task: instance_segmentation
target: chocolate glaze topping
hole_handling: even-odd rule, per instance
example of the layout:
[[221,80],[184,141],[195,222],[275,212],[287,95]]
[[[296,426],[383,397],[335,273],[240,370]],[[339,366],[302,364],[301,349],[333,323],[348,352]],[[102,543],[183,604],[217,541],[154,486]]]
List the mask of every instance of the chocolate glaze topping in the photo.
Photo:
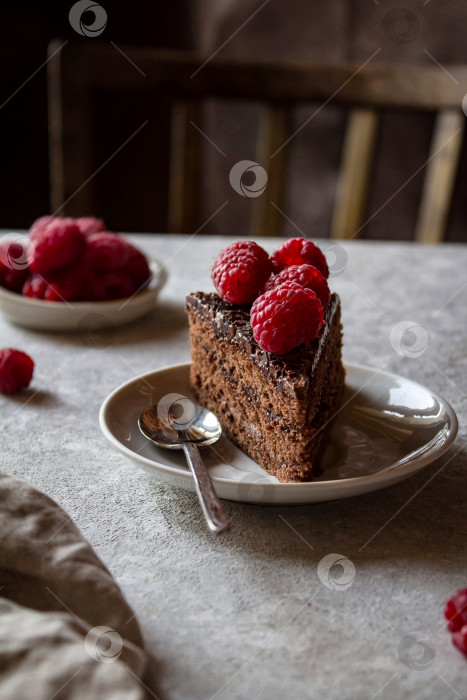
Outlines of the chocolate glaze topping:
[[307,386],[313,379],[313,373],[320,359],[328,333],[340,304],[338,294],[332,294],[323,325],[317,337],[310,343],[299,347],[283,355],[271,353],[262,350],[254,338],[250,321],[249,308],[230,304],[222,300],[220,296],[214,293],[195,292],[187,295],[186,299],[187,309],[192,311],[205,320],[210,321],[214,333],[221,339],[223,338],[234,343],[244,352],[249,354],[252,360],[261,370],[264,375],[274,381],[279,391],[289,396],[300,398],[305,395]]

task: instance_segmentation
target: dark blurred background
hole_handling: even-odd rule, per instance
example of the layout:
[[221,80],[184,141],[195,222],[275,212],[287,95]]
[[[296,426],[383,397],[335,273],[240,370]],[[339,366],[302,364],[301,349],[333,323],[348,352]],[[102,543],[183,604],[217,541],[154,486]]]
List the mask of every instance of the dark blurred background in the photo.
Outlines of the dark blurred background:
[[[3,10],[4,30],[0,49],[3,68],[0,79],[1,196],[0,228],[27,228],[35,218],[50,211],[46,66],[48,42],[57,37],[74,41],[111,41],[118,46],[130,45],[195,50],[209,54],[225,43],[218,55],[264,60],[349,61],[361,63],[379,49],[376,61],[433,65],[434,59],[448,69],[450,63],[467,63],[467,3],[463,0],[410,0],[395,2],[380,0],[268,0],[175,0],[153,3],[102,0],[109,21],[100,38],[80,37],[67,21],[71,2],[9,4]],[[111,229],[127,231],[164,231],[168,163],[168,107],[156,111],[141,97],[122,101],[117,91],[97,101],[96,107],[105,117],[100,135],[101,152],[94,154],[98,165],[134,130],[134,126],[149,118],[149,125],[98,174],[95,185],[103,192],[113,194],[114,205],[106,203],[104,210],[83,213],[103,216]],[[295,224],[309,236],[328,236],[345,121],[343,112],[330,103],[291,143],[286,211]],[[227,197],[230,203],[201,232],[240,235],[245,231],[250,200],[233,196],[227,177],[234,161],[254,158],[258,107],[217,103],[206,107],[206,132],[226,156],[205,141],[203,145],[204,169],[203,213],[207,219]],[[375,211],[426,161],[433,124],[432,115],[387,113],[383,114],[368,213]],[[423,176],[423,171],[366,226],[362,237],[412,239]],[[466,241],[467,201],[464,192],[467,181],[467,149],[464,142],[447,239]],[[293,121],[298,128],[316,107],[298,107]],[[298,235],[292,223],[284,231],[284,235]]]

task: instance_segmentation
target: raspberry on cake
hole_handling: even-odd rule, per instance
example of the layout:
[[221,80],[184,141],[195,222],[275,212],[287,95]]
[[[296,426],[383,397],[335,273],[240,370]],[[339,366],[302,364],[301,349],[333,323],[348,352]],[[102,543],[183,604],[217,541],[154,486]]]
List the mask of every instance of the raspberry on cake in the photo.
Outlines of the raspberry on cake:
[[212,269],[212,280],[216,289],[224,301],[237,304],[246,304],[251,302],[257,297],[271,273],[272,268],[270,259],[266,251],[254,242],[250,241],[239,241],[228,246],[217,258]]
[[250,320],[254,337],[263,350],[280,354],[287,353],[303,343],[311,342],[317,335],[323,322],[323,311],[321,305],[314,292],[293,282],[282,284],[257,298],[251,307]]
[[[325,313],[315,292],[291,278],[278,284],[259,296],[265,284],[257,287],[256,300],[249,295],[249,303],[232,303],[215,293],[198,292],[187,295],[186,304],[190,327],[191,359],[190,381],[196,400],[218,416],[226,436],[280,482],[297,482],[308,481],[318,474],[333,418],[336,413],[343,393],[345,376],[341,358],[342,334],[339,296],[331,294]],[[229,281],[229,261],[224,261],[222,275]],[[309,266],[309,260],[290,263]],[[234,258],[232,264],[235,271],[237,263]],[[315,262],[320,257],[313,252]]]
[[329,278],[329,271],[325,256],[319,248],[312,242],[304,238],[293,238],[288,240],[271,256],[273,271],[277,273],[286,268],[295,265],[309,264],[314,266],[322,273],[325,278]]
[[285,282],[295,282],[304,288],[311,289],[316,295],[321,303],[323,310],[327,308],[330,298],[330,291],[326,279],[316,267],[307,264],[295,265],[286,268],[278,274],[272,276],[267,282],[265,287],[265,291],[269,291],[274,288]]

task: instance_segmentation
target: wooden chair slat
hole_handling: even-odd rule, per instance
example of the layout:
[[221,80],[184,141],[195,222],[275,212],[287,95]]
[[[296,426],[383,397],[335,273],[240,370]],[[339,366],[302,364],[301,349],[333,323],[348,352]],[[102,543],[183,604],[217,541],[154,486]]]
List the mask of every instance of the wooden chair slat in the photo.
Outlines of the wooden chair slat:
[[51,211],[58,215],[79,216],[84,212],[93,211],[93,189],[84,185],[92,173],[91,156],[92,152],[88,85],[85,76],[69,63],[70,54],[64,50],[56,51],[61,42],[57,41],[49,44],[48,81],[49,125],[49,153],[51,173]]
[[377,55],[363,67],[361,63],[312,63],[261,61],[250,61],[218,57],[206,63],[206,56],[195,53],[124,46],[120,47],[133,64],[123,58],[113,47],[106,44],[82,44],[78,46],[70,42],[62,51],[70,53],[78,52],[80,62],[92,63],[92,73],[89,77],[95,86],[120,88],[134,86],[149,90],[158,89],[160,93],[175,93],[187,97],[214,95],[218,97],[278,101],[325,101],[331,97],[334,103],[420,109],[435,109],[461,106],[467,80],[467,67],[463,65],[449,65],[449,76],[436,66],[422,66],[377,63]]
[[286,168],[286,148],[279,150],[289,136],[290,110],[288,106],[274,104],[266,107],[260,123],[256,157],[258,163],[267,172],[267,182],[265,192],[255,199],[255,204],[251,220],[251,237],[262,236],[279,236],[283,221],[283,217],[278,209],[282,209],[285,194]]
[[192,124],[200,125],[202,121],[202,104],[196,100],[189,100],[182,102],[178,101],[174,103],[172,113],[171,154],[169,181],[168,226],[168,232],[193,233],[199,223],[200,205],[199,187],[201,180],[201,146],[199,134]]
[[211,60],[192,53],[121,46],[119,51],[107,43],[69,42],[55,55],[59,42],[52,42],[49,51],[49,109],[52,211],[72,216],[99,210],[92,184],[93,153],[90,96],[96,92],[110,90],[143,92],[151,104],[174,102],[167,216],[169,231],[194,232],[200,224],[201,143],[200,134],[191,123],[201,125],[202,101],[208,98],[261,101],[267,105],[260,129],[256,160],[268,173],[266,191],[254,201],[250,236],[280,235],[283,219],[281,211],[284,202],[287,147],[278,151],[289,136],[289,117],[294,106],[304,102],[341,104],[352,109],[344,144],[341,172],[331,232],[332,237],[347,238],[358,235],[364,215],[378,128],[378,111],[385,108],[407,110],[434,111],[438,113],[415,236],[416,240],[427,242],[441,240],[446,228],[464,127],[464,118],[461,108],[467,82],[467,66],[449,65],[449,74],[435,66],[387,65],[377,63],[376,53],[363,64],[337,64],[257,62],[216,57]]
[[359,235],[364,215],[374,156],[375,145],[378,126],[378,115],[376,110],[358,108],[351,111],[344,142],[343,153],[331,230],[331,238],[351,239]]
[[444,110],[439,113],[436,119],[421,201],[414,239],[419,242],[430,243],[443,241],[450,207],[465,126],[465,115],[459,110]]

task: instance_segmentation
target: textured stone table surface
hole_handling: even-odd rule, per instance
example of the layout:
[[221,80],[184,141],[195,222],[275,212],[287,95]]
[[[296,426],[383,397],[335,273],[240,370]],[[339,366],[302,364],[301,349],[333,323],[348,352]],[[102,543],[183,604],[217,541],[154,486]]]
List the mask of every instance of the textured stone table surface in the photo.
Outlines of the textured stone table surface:
[[[460,587],[467,587],[466,504],[467,283],[467,247],[352,242],[328,252],[335,273],[330,286],[341,295],[345,337],[344,360],[388,369],[414,379],[443,394],[456,410],[460,424],[459,436],[447,454],[431,466],[396,486],[361,497],[305,507],[270,507],[224,502],[234,526],[231,533],[216,539],[206,532],[195,495],[162,483],[111,449],[100,432],[97,415],[102,402],[114,388],[138,374],[189,359],[188,332],[183,296],[191,290],[211,290],[210,265],[229,239],[197,236],[134,236],[139,246],[166,262],[170,277],[153,314],[138,322],[99,336],[44,334],[15,327],[0,319],[0,346],[14,346],[30,352],[37,364],[33,385],[24,395],[0,398],[2,429],[0,433],[1,469],[23,478],[52,497],[70,514],[117,580],[140,621],[150,658],[146,682],[161,699],[186,700],[265,698],[269,700],[309,698],[348,699],[425,698],[453,700],[467,697],[467,661],[451,644],[442,615],[445,600]],[[317,577],[317,563],[330,552],[351,559],[357,572],[352,586],[343,591],[327,589]],[[390,342],[391,328],[407,319],[425,328],[429,338],[426,350],[413,359],[395,351]],[[272,252],[278,242],[270,239],[264,245]],[[417,633],[422,642],[414,645],[410,633]]]

